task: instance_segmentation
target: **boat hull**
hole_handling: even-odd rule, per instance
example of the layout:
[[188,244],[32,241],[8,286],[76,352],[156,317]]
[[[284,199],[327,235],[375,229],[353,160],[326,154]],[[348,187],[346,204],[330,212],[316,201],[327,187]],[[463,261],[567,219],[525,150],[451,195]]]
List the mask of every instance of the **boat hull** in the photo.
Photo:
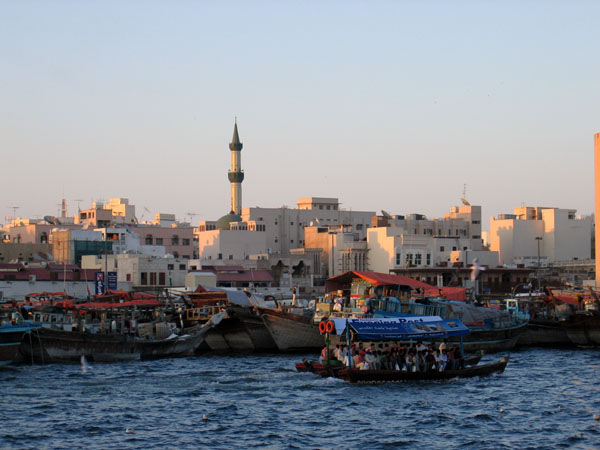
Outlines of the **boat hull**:
[[320,333],[317,325],[313,323],[312,318],[289,313],[272,310],[261,309],[261,316],[273,340],[276,344],[279,351],[284,352],[290,352],[311,351],[320,350],[324,345],[324,338]]
[[576,315],[567,321],[562,323],[562,325],[566,332],[568,337],[575,345],[585,347],[596,347],[600,346],[600,315],[585,315]]
[[6,326],[0,326],[0,366],[20,362],[21,358],[19,350],[25,334],[33,329],[38,328],[38,326],[18,325],[8,325]]
[[[470,333],[463,336],[464,353],[475,353],[479,351],[483,351],[487,353],[504,352],[513,349],[516,345],[520,335],[525,330],[527,323],[522,323],[512,327],[500,328],[483,328],[469,327]],[[447,340],[451,343],[456,344],[460,343],[460,337],[452,337]]]
[[375,383],[396,382],[419,381],[436,381],[457,378],[479,377],[491,375],[495,373],[502,373],[505,369],[509,359],[509,356],[501,358],[498,362],[482,365],[478,365],[458,370],[419,372],[409,372],[393,370],[368,370],[350,369],[346,368],[337,372],[337,377],[341,378],[352,383]]
[[209,328],[199,328],[188,330],[188,335],[175,337],[171,339],[147,340],[123,334],[99,334],[57,330],[46,328],[31,331],[24,338],[19,349],[25,362],[49,363],[54,362],[79,362],[83,355],[89,362],[109,362],[152,359],[168,357],[186,356],[191,355],[202,342]]
[[517,346],[561,347],[566,347],[573,346],[573,342],[570,340],[566,329],[562,327],[560,322],[556,320],[548,320],[532,319],[528,324],[524,331],[520,334],[517,342]]

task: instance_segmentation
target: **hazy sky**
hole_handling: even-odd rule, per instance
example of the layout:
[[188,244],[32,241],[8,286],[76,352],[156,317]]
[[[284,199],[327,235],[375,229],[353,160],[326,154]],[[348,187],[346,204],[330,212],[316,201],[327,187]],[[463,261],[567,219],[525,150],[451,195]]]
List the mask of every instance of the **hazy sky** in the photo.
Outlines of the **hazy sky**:
[[230,211],[229,148],[235,115],[243,145],[243,206],[294,207],[299,196],[339,197],[343,208],[441,216],[459,203],[466,182],[469,202],[483,206],[484,228],[488,229],[490,217],[524,204],[574,208],[585,215],[593,212],[593,134],[600,131],[600,2],[492,1],[297,1],[188,1],[70,1],[0,1],[0,125],[2,208],[0,219],[13,214],[12,206],[19,206],[18,217],[55,215],[64,192],[71,213],[101,199],[126,196],[148,220],[155,212],[176,213],[179,219],[214,220]]

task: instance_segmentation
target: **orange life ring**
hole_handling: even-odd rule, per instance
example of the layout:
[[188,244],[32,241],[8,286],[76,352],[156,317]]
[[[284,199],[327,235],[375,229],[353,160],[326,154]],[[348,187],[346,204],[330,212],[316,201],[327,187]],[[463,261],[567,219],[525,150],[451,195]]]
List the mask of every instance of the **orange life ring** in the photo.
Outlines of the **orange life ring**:
[[334,330],[334,322],[332,321],[328,321],[326,324],[326,332],[331,334]]
[[324,334],[326,331],[326,322],[322,321],[319,324],[319,330],[321,334]]

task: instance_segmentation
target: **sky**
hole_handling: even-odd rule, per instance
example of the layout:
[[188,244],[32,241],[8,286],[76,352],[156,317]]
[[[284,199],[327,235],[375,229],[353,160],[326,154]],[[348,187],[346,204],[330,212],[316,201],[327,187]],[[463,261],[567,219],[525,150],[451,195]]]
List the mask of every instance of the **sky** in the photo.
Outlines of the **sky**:
[[29,218],[58,215],[61,198],[66,198],[70,214],[112,197],[127,197],[143,221],[158,213],[175,213],[180,220],[216,220],[230,210],[229,148],[236,116],[242,143],[243,207],[294,207],[301,196],[337,197],[345,209],[441,217],[461,201],[465,188],[469,203],[483,206],[483,229],[489,228],[489,217],[511,212],[515,206],[528,205],[573,208],[586,215],[594,211],[593,136],[600,131],[599,1],[288,1],[0,1],[0,185],[3,189],[0,222],[14,215]]

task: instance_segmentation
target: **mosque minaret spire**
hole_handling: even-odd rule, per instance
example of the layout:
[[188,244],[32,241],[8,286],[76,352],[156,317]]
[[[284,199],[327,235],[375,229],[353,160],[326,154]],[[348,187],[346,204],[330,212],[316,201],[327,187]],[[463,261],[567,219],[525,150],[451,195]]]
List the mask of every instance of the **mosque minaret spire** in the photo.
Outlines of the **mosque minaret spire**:
[[242,192],[241,185],[244,179],[244,173],[241,168],[241,152],[243,145],[240,141],[238,131],[237,122],[237,118],[236,117],[232,141],[229,145],[231,152],[231,169],[228,173],[228,177],[231,185],[231,212],[238,215],[241,215],[242,203]]

